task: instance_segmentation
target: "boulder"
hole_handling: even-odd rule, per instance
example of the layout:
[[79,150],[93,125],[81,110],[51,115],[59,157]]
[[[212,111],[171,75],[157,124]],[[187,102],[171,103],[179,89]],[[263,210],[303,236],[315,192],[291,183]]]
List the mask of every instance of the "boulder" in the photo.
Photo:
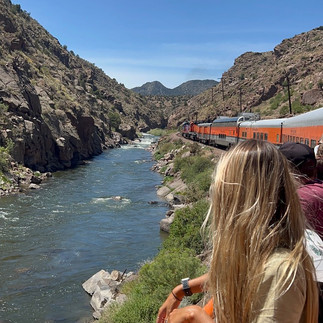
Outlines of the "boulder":
[[164,186],[160,187],[157,191],[157,195],[161,197],[164,197],[168,195],[171,191],[171,189],[166,186]]
[[127,274],[114,270],[111,273],[111,274],[102,269],[91,277],[85,282],[82,285],[83,289],[92,296],[91,299],[90,304],[94,310],[93,316],[95,319],[99,319],[104,309],[110,304],[114,302],[124,302],[127,297],[119,292],[121,284],[126,281],[134,279],[135,275],[131,272]]
[[169,217],[165,218],[160,221],[160,230],[168,233],[170,232],[170,227],[174,220],[174,216],[175,216],[173,212]]
[[302,95],[302,104],[307,105],[313,105],[317,103],[318,102],[323,99],[323,91],[322,91],[319,89],[312,89],[306,92]]

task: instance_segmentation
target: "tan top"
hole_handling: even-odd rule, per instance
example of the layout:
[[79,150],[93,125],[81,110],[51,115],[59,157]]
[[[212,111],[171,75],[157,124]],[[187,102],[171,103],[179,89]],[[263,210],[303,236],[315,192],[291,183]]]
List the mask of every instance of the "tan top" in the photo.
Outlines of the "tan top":
[[280,296],[277,290],[277,283],[282,276],[285,268],[284,261],[289,256],[289,251],[285,249],[279,249],[270,258],[266,266],[263,280],[259,288],[259,298],[255,310],[256,318],[252,323],[267,323],[271,322],[288,323],[301,323],[305,322],[304,312],[304,308],[306,297],[306,282],[304,268],[300,267],[294,280],[291,279],[291,284],[287,291]]

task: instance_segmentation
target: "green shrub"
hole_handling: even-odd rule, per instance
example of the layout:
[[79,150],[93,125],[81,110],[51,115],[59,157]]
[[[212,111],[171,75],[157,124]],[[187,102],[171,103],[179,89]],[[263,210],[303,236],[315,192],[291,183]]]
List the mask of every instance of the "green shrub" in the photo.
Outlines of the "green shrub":
[[[197,277],[206,272],[206,269],[196,257],[193,257],[192,251],[185,249],[176,249],[163,249],[152,262],[142,266],[139,272],[139,277],[136,283],[133,284],[128,295],[128,300],[122,305],[117,307],[113,307],[109,315],[109,319],[102,319],[98,322],[128,323],[132,322],[141,323],[151,323],[155,322],[158,310],[161,305],[165,300],[172,289],[180,283],[181,278],[186,277]],[[195,295],[189,299],[195,303],[199,300],[200,295]]]
[[180,148],[183,144],[183,142],[180,138],[179,140],[171,142],[172,141],[163,141],[159,142],[157,149],[157,150],[154,155],[155,160],[158,160],[164,157],[165,155],[166,154],[175,149],[176,149]]
[[309,105],[304,105],[301,103],[299,99],[298,99],[293,102],[292,103],[292,112],[295,113],[299,114],[302,113],[306,112],[311,110],[313,108]]
[[205,218],[207,211],[209,207],[209,202],[205,200],[200,200],[191,207],[186,207],[182,209],[176,210],[175,217],[170,229],[170,233],[168,237],[163,244],[163,248],[168,249],[174,247],[179,249],[184,248],[182,249],[188,248],[193,250],[196,255],[202,252],[204,248],[203,240],[201,236],[200,229],[203,222]]
[[115,111],[111,111],[108,113],[109,125],[116,130],[118,130],[119,127],[121,123],[121,119],[120,115],[116,112]]
[[286,116],[289,112],[289,107],[286,105],[285,105],[281,107],[279,111],[281,117],[282,117]]
[[214,166],[214,164],[210,159],[206,157],[196,156],[191,156],[184,158],[182,158],[179,156],[175,158],[174,166],[174,170],[175,172],[180,171],[182,180],[183,180],[187,183],[191,183],[195,181],[197,176],[201,173],[205,171],[213,170]]
[[269,101],[270,103],[270,109],[272,110],[276,110],[282,102],[282,95],[283,94],[279,93]]
[[5,172],[9,170],[10,166],[10,154],[13,148],[13,142],[11,139],[7,139],[6,141],[6,145],[4,146],[0,146],[0,172]]
[[157,128],[156,129],[152,129],[147,132],[150,134],[156,136],[164,136],[173,132],[175,131],[173,130],[167,129],[163,129]]
[[0,103],[0,113],[7,112],[8,110],[8,105],[4,103]]
[[186,195],[186,199],[191,202],[195,202],[208,196],[209,189],[211,184],[213,169],[209,169],[196,175],[194,179],[195,180],[190,183],[188,183],[188,187],[185,193]]

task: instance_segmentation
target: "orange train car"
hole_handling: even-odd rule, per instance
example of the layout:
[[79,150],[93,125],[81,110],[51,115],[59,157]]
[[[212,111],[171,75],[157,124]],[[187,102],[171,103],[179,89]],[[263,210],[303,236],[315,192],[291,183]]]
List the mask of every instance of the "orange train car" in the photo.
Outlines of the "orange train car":
[[297,142],[304,143],[312,147],[316,145],[323,134],[323,107],[303,114],[288,118],[272,119],[260,120],[258,115],[251,113],[244,113],[234,118],[222,117],[216,119],[211,123],[192,123],[186,123],[186,134],[183,130],[183,136],[195,140],[208,144],[216,146],[230,147],[240,141],[253,138],[255,139],[266,140],[276,145],[280,145],[286,142]]
[[309,112],[289,118],[273,119],[241,122],[237,126],[239,130],[239,141],[253,138],[256,139],[267,140],[276,145],[280,145],[286,142],[298,142],[306,144],[311,147],[314,148],[323,134],[323,107]]

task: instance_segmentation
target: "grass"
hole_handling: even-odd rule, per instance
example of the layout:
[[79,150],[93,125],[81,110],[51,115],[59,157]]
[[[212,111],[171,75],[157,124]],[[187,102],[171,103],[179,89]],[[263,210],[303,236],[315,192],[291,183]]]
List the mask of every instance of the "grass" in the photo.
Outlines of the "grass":
[[[99,321],[99,323],[128,323],[132,322],[143,323],[155,322],[157,314],[159,308],[174,286],[178,285],[182,277],[196,277],[205,273],[206,269],[194,255],[190,249],[163,248],[153,261],[142,266],[138,274],[139,276],[138,280],[124,287],[128,296],[128,300],[122,305],[113,305],[108,312],[105,313]],[[200,298],[196,295],[191,301],[195,302]]]

